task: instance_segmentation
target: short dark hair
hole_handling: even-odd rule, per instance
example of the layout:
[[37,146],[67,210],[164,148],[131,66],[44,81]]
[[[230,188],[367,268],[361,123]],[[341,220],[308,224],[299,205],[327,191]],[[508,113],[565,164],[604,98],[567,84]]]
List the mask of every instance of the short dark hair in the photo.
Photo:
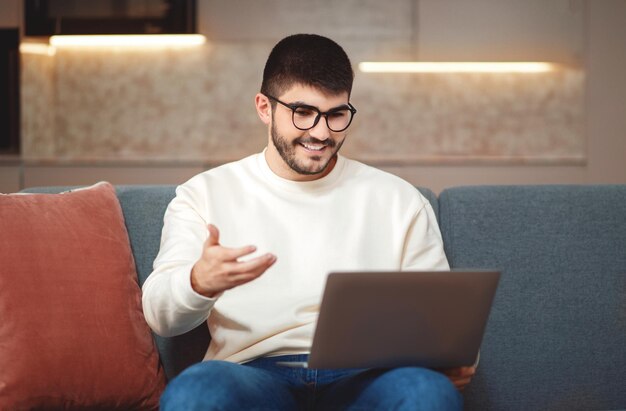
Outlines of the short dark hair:
[[351,92],[354,75],[350,61],[343,48],[331,39],[316,34],[296,34],[284,38],[276,44],[269,55],[264,69],[261,93],[277,97],[295,84],[311,86],[332,94],[338,94],[342,92]]

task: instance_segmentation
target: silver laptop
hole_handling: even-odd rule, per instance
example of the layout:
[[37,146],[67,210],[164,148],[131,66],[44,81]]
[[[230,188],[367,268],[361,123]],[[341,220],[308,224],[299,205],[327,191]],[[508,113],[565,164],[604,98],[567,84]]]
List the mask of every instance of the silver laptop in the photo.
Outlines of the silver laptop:
[[472,365],[476,361],[500,275],[498,271],[471,271],[391,272],[336,272],[328,275],[308,363],[280,362],[280,365],[321,369],[331,368],[366,368],[393,367],[413,365],[434,368],[442,368]]

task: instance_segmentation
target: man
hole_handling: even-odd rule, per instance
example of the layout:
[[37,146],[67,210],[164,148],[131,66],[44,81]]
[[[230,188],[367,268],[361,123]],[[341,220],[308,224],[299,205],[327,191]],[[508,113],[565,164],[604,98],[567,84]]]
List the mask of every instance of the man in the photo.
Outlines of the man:
[[354,76],[349,59],[341,47],[329,39],[315,35],[294,35],[281,40],[270,53],[264,70],[262,86],[254,101],[259,118],[268,128],[268,146],[262,153],[201,173],[179,187],[166,212],[161,247],[154,264],[154,270],[143,286],[143,305],[147,321],[155,332],[166,337],[185,333],[207,320],[212,339],[204,361],[189,368],[170,382],[161,400],[162,409],[197,410],[398,409],[460,409],[463,402],[457,389],[466,386],[475,370],[471,367],[440,372],[414,367],[380,370],[303,370],[278,366],[281,361],[305,360],[309,351],[326,274],[335,270],[449,269],[435,217],[428,201],[410,184],[394,176],[338,155],[356,110],[349,101]]

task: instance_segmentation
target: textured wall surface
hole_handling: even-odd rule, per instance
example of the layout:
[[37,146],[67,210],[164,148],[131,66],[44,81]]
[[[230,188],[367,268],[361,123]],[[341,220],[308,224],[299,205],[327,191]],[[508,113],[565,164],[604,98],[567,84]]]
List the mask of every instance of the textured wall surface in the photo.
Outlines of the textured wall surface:
[[[567,21],[566,42],[557,37],[555,57],[568,63],[555,72],[536,74],[371,74],[358,72],[357,62],[368,60],[410,60],[419,55],[420,48],[431,53],[440,41],[443,52],[447,43],[433,29],[425,32],[419,16],[451,15],[431,1],[394,0],[384,7],[377,1],[333,3],[327,0],[313,7],[308,2],[296,1],[301,7],[279,0],[263,2],[246,1],[251,13],[240,14],[241,7],[217,1],[199,1],[199,29],[208,36],[207,45],[184,49],[57,49],[55,56],[22,53],[22,125],[23,153],[26,158],[199,160],[213,164],[239,158],[264,147],[267,132],[255,115],[253,99],[260,86],[263,65],[272,45],[283,36],[296,31],[325,33],[340,42],[351,57],[357,74],[351,102],[359,109],[344,153],[369,162],[389,165],[465,162],[580,164],[585,162],[584,104],[585,76],[583,68],[567,61],[580,51],[577,29],[582,32],[582,11],[577,10],[562,18],[562,10],[554,5],[570,4],[557,0],[545,11],[559,21]],[[517,35],[518,52],[523,49],[530,60],[533,40]],[[490,56],[486,45],[477,53],[484,59]],[[535,13],[539,3],[534,0],[528,9]],[[495,9],[500,16],[506,15],[502,8]],[[500,50],[495,56],[510,57]],[[508,18],[519,12],[518,5]],[[544,21],[537,27],[551,26]]]

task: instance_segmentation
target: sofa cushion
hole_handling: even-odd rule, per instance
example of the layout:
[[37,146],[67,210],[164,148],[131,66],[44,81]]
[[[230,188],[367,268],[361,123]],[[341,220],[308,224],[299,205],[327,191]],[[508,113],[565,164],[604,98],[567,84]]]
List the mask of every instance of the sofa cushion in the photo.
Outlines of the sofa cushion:
[[109,183],[100,183],[89,188],[62,194],[13,194],[0,196],[0,313],[0,409],[156,409],[165,381],[156,348],[141,309],[141,295],[123,216],[114,188]]
[[[152,271],[152,264],[159,250],[164,213],[170,201],[174,198],[176,186],[172,185],[127,185],[116,187],[117,195],[123,211],[126,227],[128,231],[132,250],[134,255],[140,287]],[[210,337],[207,325],[203,323],[190,332],[174,337],[162,337],[154,334],[163,367],[169,380],[189,366],[202,360],[207,350],[210,341]],[[22,191],[28,193],[56,193],[77,187],[34,187]]]
[[452,268],[496,268],[503,271],[481,351],[481,360],[476,377],[465,392],[467,409],[521,410],[536,409],[622,409],[626,404],[626,315],[626,186],[484,186],[480,187],[461,187],[445,190],[440,196],[440,223],[447,254]]

